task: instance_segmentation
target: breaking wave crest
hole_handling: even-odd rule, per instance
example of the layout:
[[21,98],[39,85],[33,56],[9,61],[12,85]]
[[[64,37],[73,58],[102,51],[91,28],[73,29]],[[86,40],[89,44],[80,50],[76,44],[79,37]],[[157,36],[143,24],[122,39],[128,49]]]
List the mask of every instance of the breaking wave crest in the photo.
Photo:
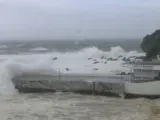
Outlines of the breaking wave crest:
[[[26,72],[39,73],[43,73],[50,74],[58,72],[58,69],[60,69],[60,72],[67,73],[87,73],[108,74],[113,74],[113,71],[120,70],[124,71],[128,71],[129,69],[124,67],[122,58],[127,57],[136,56],[140,56],[144,55],[143,53],[139,53],[135,51],[125,52],[127,51],[123,50],[120,46],[113,47],[108,51],[103,51],[93,46],[93,47],[82,49],[80,51],[74,52],[67,52],[63,53],[59,52],[55,52],[43,54],[37,54],[17,55],[1,55],[0,58],[0,94],[4,94],[9,93],[16,92],[12,83],[12,78],[16,76],[17,75],[22,74]],[[69,71],[66,71],[66,68],[69,68]],[[97,64],[93,63],[97,60]],[[97,68],[96,72],[93,68]],[[102,58],[105,57],[105,59]]]
[[30,49],[30,51],[47,51],[49,49],[42,47],[38,47]]

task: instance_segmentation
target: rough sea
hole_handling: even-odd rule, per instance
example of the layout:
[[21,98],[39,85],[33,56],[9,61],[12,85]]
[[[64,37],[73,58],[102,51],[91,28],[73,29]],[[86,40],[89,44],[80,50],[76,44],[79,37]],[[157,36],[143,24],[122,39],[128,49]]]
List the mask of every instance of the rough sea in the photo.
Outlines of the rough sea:
[[[0,42],[0,120],[156,120],[160,119],[160,99],[150,100],[145,98],[129,99],[125,100],[120,98],[113,98],[101,96],[83,95],[76,94],[72,93],[56,93],[22,94],[18,93],[14,88],[12,82],[12,78],[17,75],[28,71],[38,73],[53,73],[59,71],[65,73],[91,73],[112,75],[119,71],[123,71],[127,72],[131,69],[123,65],[124,64],[123,58],[131,58],[140,56],[144,55],[140,49],[140,40],[116,40],[112,41],[100,40],[83,40],[79,41],[73,40],[65,41],[61,40],[57,41],[52,41],[46,40],[40,41],[14,41]],[[66,71],[66,68],[69,68],[69,71]],[[101,58],[106,57],[105,60]],[[106,62],[107,58],[109,60]],[[95,64],[94,62],[98,62]]]

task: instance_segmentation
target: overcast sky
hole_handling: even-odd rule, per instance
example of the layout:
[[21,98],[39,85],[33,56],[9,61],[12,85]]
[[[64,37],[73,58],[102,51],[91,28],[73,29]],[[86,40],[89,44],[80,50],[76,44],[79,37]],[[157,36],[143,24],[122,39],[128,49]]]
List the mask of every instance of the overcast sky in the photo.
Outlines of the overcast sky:
[[160,0],[0,0],[0,40],[12,40],[43,39],[77,39],[100,38],[140,38],[149,33],[160,27]]

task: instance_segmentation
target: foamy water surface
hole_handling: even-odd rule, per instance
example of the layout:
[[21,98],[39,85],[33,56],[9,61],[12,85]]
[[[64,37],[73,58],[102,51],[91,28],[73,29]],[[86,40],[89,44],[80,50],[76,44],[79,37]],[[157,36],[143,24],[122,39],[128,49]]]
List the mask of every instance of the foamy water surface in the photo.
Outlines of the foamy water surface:
[[[103,51],[95,47],[91,47],[82,49],[78,51],[70,52],[57,52],[41,53],[37,54],[33,53],[29,53],[6,55],[0,55],[0,107],[0,112],[1,120],[54,120],[117,120],[144,120],[146,119],[151,120],[152,118],[157,119],[159,114],[159,100],[136,99],[124,100],[120,98],[111,98],[100,96],[87,96],[70,93],[38,94],[20,94],[15,90],[11,80],[15,76],[25,72],[46,73],[51,74],[59,72],[66,73],[79,73],[102,74],[106,74],[108,75],[115,74],[115,71],[124,71],[128,72],[131,68],[124,67],[122,58],[125,57],[136,56],[140,56],[145,54],[134,51],[127,52],[119,46],[115,47],[111,47],[110,51]],[[110,58],[117,59],[115,60],[106,61],[106,59],[100,58],[104,55],[107,59]],[[94,65],[95,60],[99,62]],[[69,71],[66,71],[66,68],[69,68]],[[155,114],[154,110],[158,111]]]
[[0,112],[1,120],[31,120],[29,119],[36,120],[90,120],[158,120],[160,112],[160,108],[159,107],[160,103],[158,99],[156,100],[149,100],[141,98],[139,99],[124,100],[120,98],[109,98],[101,96],[87,96],[69,93],[56,93],[54,94],[18,94],[11,97],[4,97],[0,99]]

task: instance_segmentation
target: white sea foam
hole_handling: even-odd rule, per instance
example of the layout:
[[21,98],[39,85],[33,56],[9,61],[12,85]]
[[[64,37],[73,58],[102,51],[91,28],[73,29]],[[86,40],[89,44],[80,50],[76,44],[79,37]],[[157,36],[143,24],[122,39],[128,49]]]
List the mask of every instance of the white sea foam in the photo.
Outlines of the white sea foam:
[[9,48],[5,45],[0,45],[0,49]]
[[49,49],[42,47],[38,47],[30,49],[30,51],[47,51]]
[[22,47],[26,44],[17,44],[16,47]]
[[[113,71],[120,70],[125,71],[129,71],[129,68],[126,68],[122,66],[123,61],[117,56],[121,56],[127,57],[132,56],[139,56],[143,55],[143,53],[139,53],[135,51],[127,52],[124,51],[121,47],[117,46],[118,47],[112,47],[110,51],[102,51],[99,49],[95,47],[86,48],[81,50],[77,52],[69,52],[65,53],[55,52],[43,54],[38,54],[18,55],[0,55],[0,93],[8,92],[12,91],[11,92],[15,91],[11,80],[13,77],[24,72],[47,73],[51,74],[59,71],[57,70],[60,69],[60,72],[67,73],[82,73],[80,74],[86,73],[109,74],[113,74]],[[108,58],[113,57],[111,58],[115,58],[119,59],[115,61],[107,61],[107,65],[103,63],[107,60],[105,59],[101,59],[101,56],[105,56]],[[101,62],[97,64],[93,64],[94,60],[96,60]],[[56,61],[52,58],[57,57]],[[66,68],[69,68],[69,71],[66,71]],[[96,68],[99,70],[94,70],[92,69]],[[88,58],[93,58],[89,61]]]

